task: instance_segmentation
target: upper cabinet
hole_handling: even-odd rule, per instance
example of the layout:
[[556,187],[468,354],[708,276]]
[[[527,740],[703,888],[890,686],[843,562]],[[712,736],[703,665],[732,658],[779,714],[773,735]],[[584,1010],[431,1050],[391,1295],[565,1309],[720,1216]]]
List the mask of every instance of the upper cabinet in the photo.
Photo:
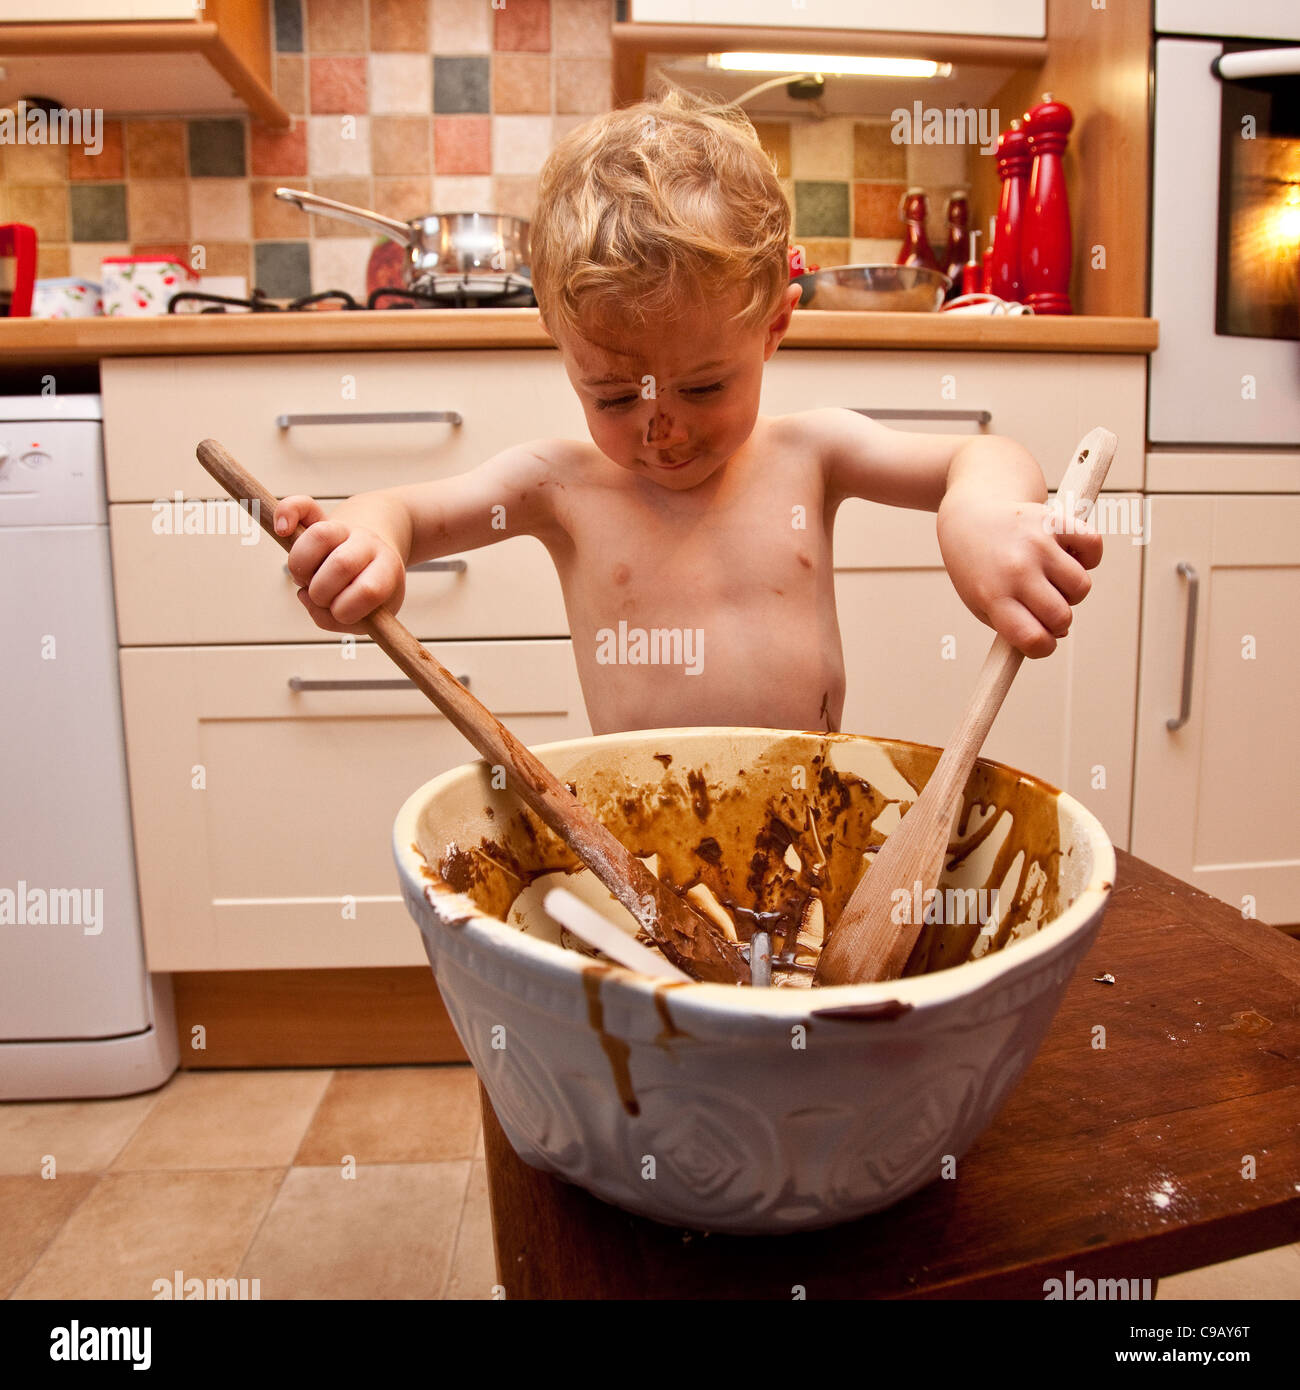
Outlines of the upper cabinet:
[[635,23],[692,24],[731,28],[756,26],[786,29],[878,31],[1040,38],[1046,34],[1046,0],[910,0],[903,6],[895,0],[749,0],[741,7],[733,0],[629,0],[629,19]]
[[100,109],[109,115],[151,113],[250,113],[268,125],[287,128],[290,117],[272,93],[269,0],[16,0],[0,4],[0,106],[32,95],[48,98],[69,109]]

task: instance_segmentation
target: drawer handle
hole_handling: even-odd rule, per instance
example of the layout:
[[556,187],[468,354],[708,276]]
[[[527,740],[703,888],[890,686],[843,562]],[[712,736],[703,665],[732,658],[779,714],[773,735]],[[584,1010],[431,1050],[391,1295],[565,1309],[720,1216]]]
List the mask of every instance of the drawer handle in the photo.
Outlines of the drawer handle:
[[935,421],[968,421],[977,423],[982,426],[988,425],[992,419],[992,413],[987,410],[976,410],[951,408],[923,409],[875,408],[851,407],[852,411],[877,419],[920,420]]
[[1188,580],[1188,605],[1185,632],[1180,711],[1179,717],[1166,719],[1167,730],[1175,731],[1183,727],[1188,721],[1190,714],[1197,621],[1199,578],[1196,570],[1187,562],[1178,562],[1177,572]]
[[[434,560],[418,563],[407,567],[407,573],[438,571],[451,572],[466,572],[468,567],[467,562],[463,557],[445,560]],[[287,563],[282,566],[284,574],[292,579],[292,574]]]
[[[287,682],[289,689],[296,692],[310,691],[383,690],[416,689],[414,682],[404,678],[313,680],[292,676]],[[471,679],[468,674],[458,674],[455,678],[462,686],[469,688]]]
[[296,425],[353,424],[446,423],[457,427],[464,422],[460,412],[449,410],[445,411],[388,411],[337,413],[301,413],[281,414],[276,417],[276,424],[279,429],[286,430]]

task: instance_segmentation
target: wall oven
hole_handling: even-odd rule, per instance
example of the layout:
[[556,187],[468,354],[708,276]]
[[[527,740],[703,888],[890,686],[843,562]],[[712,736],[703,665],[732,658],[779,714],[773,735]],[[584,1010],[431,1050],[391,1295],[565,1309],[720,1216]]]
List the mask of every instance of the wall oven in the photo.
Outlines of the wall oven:
[[1160,346],[1150,361],[1149,435],[1155,444],[1300,445],[1300,10],[1292,0],[1255,0],[1229,7],[1203,0],[1156,0],[1150,312],[1160,323]]

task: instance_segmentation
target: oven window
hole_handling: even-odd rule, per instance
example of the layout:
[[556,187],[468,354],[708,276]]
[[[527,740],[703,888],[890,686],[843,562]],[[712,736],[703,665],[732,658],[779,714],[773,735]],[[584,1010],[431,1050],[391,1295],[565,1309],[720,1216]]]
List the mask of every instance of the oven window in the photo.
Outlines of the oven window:
[[[1300,340],[1300,76],[1222,81],[1216,327],[1218,335]],[[1258,43],[1226,43],[1223,51],[1257,50],[1270,45]]]

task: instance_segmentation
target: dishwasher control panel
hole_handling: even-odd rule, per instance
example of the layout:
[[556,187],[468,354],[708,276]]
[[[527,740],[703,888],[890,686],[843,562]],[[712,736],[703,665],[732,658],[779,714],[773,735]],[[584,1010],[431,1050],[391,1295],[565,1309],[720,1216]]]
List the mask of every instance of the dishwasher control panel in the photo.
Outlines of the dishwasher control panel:
[[55,525],[103,524],[107,521],[100,421],[84,420],[30,421],[0,419],[0,527]]

